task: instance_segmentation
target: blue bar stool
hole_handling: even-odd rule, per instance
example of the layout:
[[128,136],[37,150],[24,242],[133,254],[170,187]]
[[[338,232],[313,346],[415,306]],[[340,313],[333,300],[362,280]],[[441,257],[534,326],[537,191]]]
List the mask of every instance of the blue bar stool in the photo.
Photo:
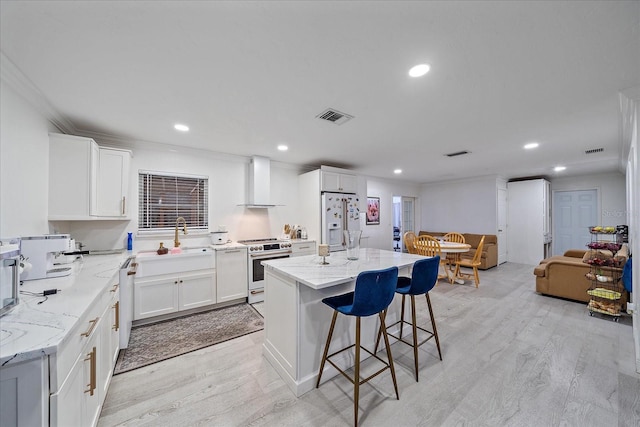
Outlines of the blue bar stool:
[[[400,323],[400,332],[399,336],[387,333],[399,341],[413,347],[414,354],[415,374],[416,381],[418,381],[418,348],[423,344],[432,338],[435,338],[440,360],[442,360],[442,355],[435,320],[429,295],[429,291],[434,287],[438,279],[438,271],[440,263],[440,256],[415,261],[411,278],[405,277],[398,277],[396,293],[402,295],[402,304],[400,320],[387,327],[389,329]],[[417,326],[416,319],[415,296],[423,294],[426,296],[433,332]],[[411,296],[411,301],[412,319],[411,323],[404,320],[405,300],[406,295]],[[412,343],[402,339],[404,323],[412,325]],[[418,344],[418,329],[428,334],[427,338]],[[377,351],[381,334],[379,331],[375,349]]]
[[[354,384],[354,426],[358,425],[358,412],[359,386],[386,370],[390,368],[397,400],[399,396],[392,356],[385,325],[384,313],[394,298],[398,276],[398,267],[392,267],[387,269],[361,272],[357,277],[354,291],[344,294],[326,298],[321,301],[332,308],[334,312],[325,347],[319,371],[316,388],[319,386],[326,360]],[[365,348],[361,346],[361,318],[371,316],[376,314],[379,316],[381,323],[378,338],[383,334],[388,358],[388,363]],[[356,328],[355,343],[329,355],[328,352],[336,321],[339,312],[345,315],[356,317]],[[365,379],[360,380],[360,353],[361,348],[386,366]],[[355,357],[354,378],[350,377],[331,360],[332,357],[355,346]]]

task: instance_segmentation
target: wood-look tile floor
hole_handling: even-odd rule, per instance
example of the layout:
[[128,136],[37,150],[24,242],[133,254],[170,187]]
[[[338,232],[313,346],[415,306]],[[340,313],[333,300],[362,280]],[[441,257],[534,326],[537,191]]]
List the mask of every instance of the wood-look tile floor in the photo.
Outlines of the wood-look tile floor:
[[[440,362],[433,340],[424,344],[420,351],[420,382],[414,381],[412,349],[401,343],[392,344],[401,399],[396,401],[388,371],[360,388],[360,426],[640,426],[640,375],[636,372],[631,320],[628,316],[617,323],[605,316],[589,316],[585,304],[535,294],[533,266],[508,263],[481,273],[481,284],[477,290],[468,280],[465,285],[451,285],[443,281],[431,293],[443,355]],[[343,376],[336,377],[297,399],[262,355],[262,331],[113,377],[98,426],[350,426],[353,421],[352,385]],[[419,321],[427,325],[428,317],[424,298],[417,298]]]

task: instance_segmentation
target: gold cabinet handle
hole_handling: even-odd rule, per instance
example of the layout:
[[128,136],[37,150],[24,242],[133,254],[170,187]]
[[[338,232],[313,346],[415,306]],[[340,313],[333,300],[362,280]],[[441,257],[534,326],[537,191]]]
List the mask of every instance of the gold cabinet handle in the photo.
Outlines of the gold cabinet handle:
[[122,215],[124,216],[126,213],[126,198],[127,197],[123,196],[122,201]]
[[95,345],[91,352],[87,354],[87,356],[83,361],[90,361],[90,383],[86,385],[89,387],[87,390],[84,390],[84,393],[89,393],[91,397],[94,395],[94,391],[96,388],[96,357],[97,353]]
[[94,319],[89,321],[89,322],[91,325],[88,330],[80,334],[84,337],[89,337],[95,328],[99,319],[99,317],[97,317]]
[[115,310],[115,323],[113,327],[111,328],[117,331],[119,330],[119,301],[115,301],[117,302],[111,307]]
[[114,293],[118,290],[119,284],[114,284],[112,290],[111,288],[110,292]]

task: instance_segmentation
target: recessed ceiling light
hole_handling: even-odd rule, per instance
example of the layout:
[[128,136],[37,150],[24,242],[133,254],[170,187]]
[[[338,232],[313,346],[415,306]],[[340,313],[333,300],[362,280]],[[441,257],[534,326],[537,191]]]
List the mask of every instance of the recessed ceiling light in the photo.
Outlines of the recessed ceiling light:
[[566,168],[565,166],[556,166],[555,168],[554,166],[554,171],[557,172],[563,171],[567,169]]
[[413,67],[409,70],[409,75],[412,77],[419,77],[424,75],[428,73],[430,69],[430,65],[426,64],[420,64]]
[[531,143],[525,144],[524,147],[526,149],[533,149],[538,147],[540,143],[534,142]]
[[288,146],[281,144],[282,145],[278,145],[277,148],[280,151],[286,151],[288,150]]
[[179,131],[185,132],[189,131],[189,127],[183,124],[175,124],[173,128]]
[[395,169],[394,172],[394,174],[400,174],[402,173],[402,169]]

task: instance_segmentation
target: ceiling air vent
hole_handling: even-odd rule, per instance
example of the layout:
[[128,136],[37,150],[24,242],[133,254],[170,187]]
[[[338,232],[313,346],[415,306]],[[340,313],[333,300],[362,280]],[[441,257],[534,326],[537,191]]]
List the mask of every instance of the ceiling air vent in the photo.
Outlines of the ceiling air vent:
[[454,157],[469,154],[469,151],[465,150],[463,151],[462,151],[451,153],[445,154],[445,156],[450,157]]
[[604,151],[604,148],[597,148],[593,149],[585,150],[585,154],[592,154],[599,153]]
[[318,115],[316,117],[322,120],[328,121],[336,124],[340,125],[354,118],[354,116],[344,113],[338,111],[334,109],[329,108]]

